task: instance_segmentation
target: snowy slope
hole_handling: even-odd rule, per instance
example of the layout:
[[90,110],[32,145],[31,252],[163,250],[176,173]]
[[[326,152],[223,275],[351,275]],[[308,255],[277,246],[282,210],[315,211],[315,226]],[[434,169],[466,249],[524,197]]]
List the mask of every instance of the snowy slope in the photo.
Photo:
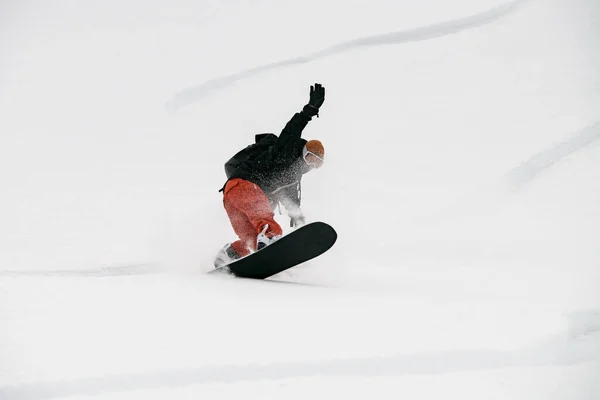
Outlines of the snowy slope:
[[[600,41],[600,7],[592,0],[471,1],[402,3],[379,0],[367,2],[185,1],[110,1],[99,4],[62,0],[50,6],[40,2],[0,3],[0,42],[3,61],[0,71],[0,177],[3,189],[0,212],[0,399],[85,398],[339,398],[590,399],[599,398],[600,348]],[[320,116],[305,129],[304,137],[321,139],[327,149],[327,166],[304,177],[304,208],[309,219],[329,221],[337,230],[340,238],[330,252],[267,283],[206,276],[216,249],[234,238],[217,192],[223,183],[222,163],[257,132],[278,131],[306,101],[310,83],[325,84],[328,95]]]

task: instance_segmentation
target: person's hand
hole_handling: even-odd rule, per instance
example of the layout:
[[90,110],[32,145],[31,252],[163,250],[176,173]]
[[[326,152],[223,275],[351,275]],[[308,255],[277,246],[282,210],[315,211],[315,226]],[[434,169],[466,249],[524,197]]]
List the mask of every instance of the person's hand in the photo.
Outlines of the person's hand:
[[310,87],[310,96],[308,104],[304,106],[303,111],[311,117],[316,115],[317,117],[320,108],[324,102],[325,98],[325,89],[320,83],[315,83],[315,85]]

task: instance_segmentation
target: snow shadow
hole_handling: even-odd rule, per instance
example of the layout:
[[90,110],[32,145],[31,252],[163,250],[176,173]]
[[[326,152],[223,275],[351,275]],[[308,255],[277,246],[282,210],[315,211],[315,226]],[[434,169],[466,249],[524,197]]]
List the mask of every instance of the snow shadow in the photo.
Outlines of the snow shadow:
[[466,17],[438,23],[422,27],[350,40],[310,54],[260,66],[229,75],[213,79],[199,85],[185,89],[177,93],[167,102],[166,106],[169,111],[174,112],[180,108],[195,102],[212,92],[230,85],[238,81],[252,77],[264,72],[280,68],[307,63],[366,47],[371,47],[385,45],[392,45],[434,39],[489,24],[516,11],[526,0],[517,0],[512,2],[500,5],[486,11]]
[[131,264],[133,265],[104,266],[93,268],[89,268],[78,270],[71,269],[59,270],[0,270],[0,277],[112,277],[119,276],[144,275],[158,273],[164,271],[156,264]]
[[355,358],[309,362],[296,362],[267,364],[215,365],[183,370],[170,370],[133,374],[117,374],[62,381],[26,384],[0,387],[0,399],[46,399],[80,395],[96,395],[102,393],[152,389],[163,387],[182,387],[191,385],[221,383],[232,383],[244,381],[276,380],[320,376],[368,377],[397,376],[408,374],[441,374],[461,372],[490,370],[502,368],[571,365],[600,360],[600,310],[585,310],[566,316],[573,328],[567,334],[549,338],[543,342],[518,351],[476,350],[458,350],[433,353],[408,354],[385,357]]
[[553,166],[577,151],[588,147],[595,142],[600,141],[600,121],[599,121],[573,134],[566,140],[556,143],[551,147],[534,155],[517,167],[508,173],[507,178],[510,185],[515,189],[520,189],[545,170]]

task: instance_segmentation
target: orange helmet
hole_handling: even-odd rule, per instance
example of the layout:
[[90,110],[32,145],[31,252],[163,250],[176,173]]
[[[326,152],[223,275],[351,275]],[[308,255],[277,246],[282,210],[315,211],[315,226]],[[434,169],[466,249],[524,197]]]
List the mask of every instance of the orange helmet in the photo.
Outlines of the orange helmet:
[[303,149],[303,157],[305,162],[309,165],[315,168],[319,168],[323,165],[324,161],[324,153],[325,155],[323,144],[318,140],[308,140]]

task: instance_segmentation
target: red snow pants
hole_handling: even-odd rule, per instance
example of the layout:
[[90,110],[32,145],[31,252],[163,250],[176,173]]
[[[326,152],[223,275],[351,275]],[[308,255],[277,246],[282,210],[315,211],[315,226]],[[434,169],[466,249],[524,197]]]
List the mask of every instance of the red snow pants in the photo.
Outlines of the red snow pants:
[[272,237],[276,235],[282,235],[282,228],[274,219],[274,214],[269,201],[265,194],[256,184],[239,178],[235,178],[227,182],[224,191],[223,203],[234,231],[238,235],[239,239],[232,244],[233,249],[242,257],[247,255],[251,252],[256,251],[256,240],[258,235],[263,229],[266,223],[269,227],[265,233],[267,237]]

